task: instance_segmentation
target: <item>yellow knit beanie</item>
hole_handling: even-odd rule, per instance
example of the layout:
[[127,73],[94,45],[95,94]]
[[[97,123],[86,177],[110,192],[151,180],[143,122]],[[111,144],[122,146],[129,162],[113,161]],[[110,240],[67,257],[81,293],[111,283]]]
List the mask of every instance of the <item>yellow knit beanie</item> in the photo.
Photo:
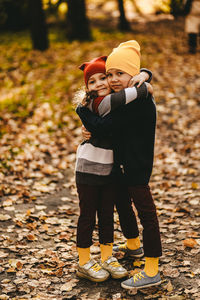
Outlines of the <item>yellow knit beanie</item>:
[[106,64],[106,71],[108,71],[112,68],[118,69],[127,73],[132,76],[137,75],[140,71],[140,46],[137,41],[133,40],[131,40],[120,44],[117,48],[114,48],[110,55],[107,57]]

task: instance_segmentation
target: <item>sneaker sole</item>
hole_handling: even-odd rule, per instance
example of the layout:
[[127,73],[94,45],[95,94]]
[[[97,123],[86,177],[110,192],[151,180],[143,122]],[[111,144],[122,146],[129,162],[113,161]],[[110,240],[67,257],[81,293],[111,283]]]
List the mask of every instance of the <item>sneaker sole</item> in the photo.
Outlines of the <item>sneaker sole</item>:
[[136,255],[126,254],[124,255],[131,258],[140,258],[144,256],[144,253]]
[[110,272],[111,277],[114,279],[120,279],[128,276],[128,271],[127,274],[119,275],[117,275],[113,274],[113,276]]
[[114,252],[117,252],[115,253],[120,252],[121,252],[125,254],[124,257],[125,258],[129,258],[127,257],[134,258],[140,258],[144,256],[144,252],[140,254],[136,254],[132,255],[122,250],[114,250]]
[[151,284],[146,285],[137,287],[131,287],[126,285],[122,283],[121,282],[121,287],[123,287],[125,289],[129,289],[130,290],[134,288],[139,289],[149,287],[160,285],[162,281],[161,281]]
[[89,276],[86,274],[82,273],[79,271],[76,272],[76,273],[78,277],[87,279],[94,282],[101,282],[105,281],[109,278],[109,274],[108,277],[101,279],[103,278],[94,278],[90,276]]

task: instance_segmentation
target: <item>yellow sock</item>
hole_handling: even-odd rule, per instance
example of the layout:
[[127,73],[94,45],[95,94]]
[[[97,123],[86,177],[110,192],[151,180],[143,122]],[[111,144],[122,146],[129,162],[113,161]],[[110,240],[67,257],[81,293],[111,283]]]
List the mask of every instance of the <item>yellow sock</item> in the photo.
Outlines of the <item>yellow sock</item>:
[[140,248],[140,241],[139,237],[135,237],[137,238],[127,239],[127,247],[131,250],[135,250],[139,248]]
[[152,277],[156,275],[157,275],[158,271],[159,257],[145,257],[145,265],[144,270],[147,275],[148,276]]
[[77,249],[79,257],[79,265],[82,266],[87,263],[90,259],[90,248],[81,248],[77,247]]
[[114,244],[110,243],[106,245],[102,244],[100,244],[101,254],[101,259],[102,263],[110,256],[112,256],[112,253],[113,245]]

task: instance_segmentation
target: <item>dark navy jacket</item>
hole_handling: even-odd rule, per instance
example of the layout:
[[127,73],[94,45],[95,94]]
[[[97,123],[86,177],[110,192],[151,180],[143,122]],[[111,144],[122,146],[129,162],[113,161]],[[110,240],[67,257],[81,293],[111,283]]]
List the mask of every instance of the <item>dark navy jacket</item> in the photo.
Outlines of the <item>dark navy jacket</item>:
[[149,98],[137,100],[127,105],[115,110],[103,118],[93,113],[88,109],[80,106],[77,112],[87,130],[96,136],[110,136],[113,142],[114,158],[116,166],[122,165],[123,167],[125,182],[130,186],[148,184],[152,172],[154,152],[155,133],[156,121],[156,108],[153,97],[149,94]]

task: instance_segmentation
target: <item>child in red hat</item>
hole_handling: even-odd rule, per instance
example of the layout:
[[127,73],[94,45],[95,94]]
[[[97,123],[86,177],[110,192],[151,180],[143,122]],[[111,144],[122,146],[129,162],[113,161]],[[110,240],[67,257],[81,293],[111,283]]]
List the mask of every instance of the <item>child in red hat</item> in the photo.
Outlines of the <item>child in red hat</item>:
[[[88,140],[80,144],[77,150],[76,171],[76,182],[79,198],[80,214],[77,227],[77,247],[79,258],[79,263],[77,273],[78,276],[97,282],[105,281],[110,275],[114,278],[122,278],[128,275],[127,270],[120,265],[116,258],[112,256],[113,236],[113,218],[114,204],[117,197],[116,178],[118,170],[115,171],[111,139],[103,135],[99,137],[92,137]],[[81,65],[80,69],[84,72],[84,76],[86,88],[86,94],[82,105],[86,106],[92,111],[102,116],[106,116],[111,111],[122,105],[126,105],[132,101],[147,98],[149,85],[143,84],[138,88],[134,87],[127,88],[122,92],[110,94],[112,93],[107,81],[105,66],[106,56],[101,56]],[[96,221],[96,213],[98,217],[99,238],[101,253],[101,262],[99,265],[94,259],[90,259],[90,247],[92,244],[92,235]]]

